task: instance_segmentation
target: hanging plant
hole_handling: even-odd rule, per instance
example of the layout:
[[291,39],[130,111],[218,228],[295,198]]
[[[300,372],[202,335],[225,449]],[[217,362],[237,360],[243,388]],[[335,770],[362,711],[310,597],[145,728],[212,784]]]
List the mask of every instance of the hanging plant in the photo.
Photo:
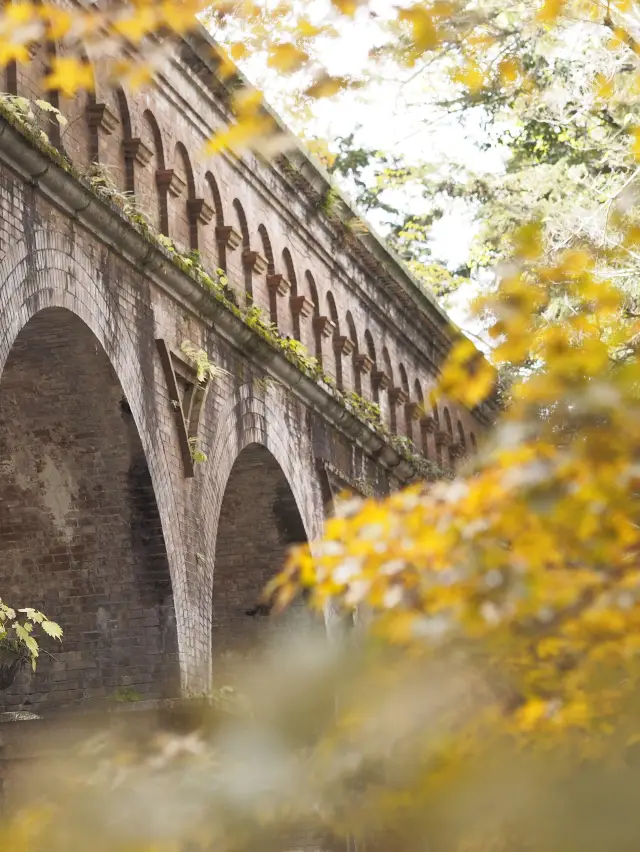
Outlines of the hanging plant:
[[34,671],[40,650],[37,634],[38,630],[51,637],[60,640],[63,634],[62,628],[39,611],[29,607],[16,610],[8,606],[0,598],[0,691],[9,688],[22,668],[29,663]]

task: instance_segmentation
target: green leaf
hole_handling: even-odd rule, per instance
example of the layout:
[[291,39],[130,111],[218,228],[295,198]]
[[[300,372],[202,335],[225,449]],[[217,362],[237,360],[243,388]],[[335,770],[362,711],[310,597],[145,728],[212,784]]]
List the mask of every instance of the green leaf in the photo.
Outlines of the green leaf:
[[15,631],[18,637],[23,643],[29,651],[32,657],[37,657],[39,652],[38,645],[35,639],[30,634],[26,628],[18,622],[15,626]]
[[19,609],[18,612],[24,613],[28,619],[36,623],[40,624],[44,621],[46,617],[40,612],[32,608],[27,607]]
[[63,635],[63,631],[61,627],[56,623],[52,621],[46,620],[42,624],[42,628],[47,634],[53,638],[57,639],[61,639]]

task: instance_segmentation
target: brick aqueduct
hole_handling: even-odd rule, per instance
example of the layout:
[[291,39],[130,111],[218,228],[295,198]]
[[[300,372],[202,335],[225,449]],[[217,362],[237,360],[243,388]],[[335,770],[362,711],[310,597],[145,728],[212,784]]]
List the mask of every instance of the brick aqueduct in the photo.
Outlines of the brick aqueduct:
[[[49,55],[43,46],[27,67],[7,69],[6,91],[54,100],[70,123],[60,131],[49,125],[50,139],[75,167],[70,170],[8,118],[0,117],[0,516],[1,592],[6,601],[40,607],[65,628],[65,640],[53,659],[42,657],[36,675],[26,672],[0,698],[0,709],[28,708],[42,711],[108,698],[125,686],[146,699],[207,688],[216,657],[249,646],[266,624],[256,600],[266,580],[278,569],[288,544],[318,537],[335,493],[343,488],[383,494],[416,476],[416,467],[398,441],[390,440],[344,401],[350,390],[379,403],[390,433],[410,436],[423,456],[448,468],[459,454],[472,450],[491,413],[422,406],[454,335],[448,319],[372,234],[351,238],[317,206],[329,187],[326,174],[296,147],[273,163],[254,155],[201,158],[202,143],[231,120],[228,90],[218,79],[211,41],[203,29],[180,41],[152,88],[134,96],[101,86],[98,66],[95,95],[67,99],[38,90]],[[107,169],[121,190],[132,194],[160,232],[201,253],[204,267],[225,269],[241,309],[251,300],[276,324],[280,334],[300,339],[346,393],[306,373],[197,282],[120,210],[79,177],[95,160]],[[205,350],[221,372],[201,386],[183,342]],[[194,437],[208,461],[194,464],[190,452]]]

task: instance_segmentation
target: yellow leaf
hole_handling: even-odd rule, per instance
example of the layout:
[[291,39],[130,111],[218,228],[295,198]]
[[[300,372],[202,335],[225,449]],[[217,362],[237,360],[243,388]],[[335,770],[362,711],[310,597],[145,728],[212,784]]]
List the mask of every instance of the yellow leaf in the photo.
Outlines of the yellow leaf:
[[519,63],[513,59],[505,59],[499,63],[498,70],[501,80],[505,84],[509,84],[516,81],[521,70]]
[[545,718],[548,711],[548,703],[538,699],[531,699],[517,712],[517,719],[519,726],[525,731],[532,731],[540,721]]
[[436,27],[433,20],[433,12],[421,6],[415,6],[399,12],[399,20],[410,22],[412,29],[412,36],[415,47],[420,53],[432,49],[438,45],[438,35]]
[[614,89],[614,85],[613,80],[608,78],[601,74],[599,74],[596,79],[596,90],[597,96],[604,99],[608,99],[613,95]]
[[126,6],[127,11],[113,21],[113,26],[115,31],[122,36],[133,43],[138,43],[156,29],[160,20],[157,8],[146,5],[144,6],[136,7]]
[[349,17],[353,17],[362,1],[363,0],[331,0],[333,6],[342,14]]
[[31,22],[38,17],[38,11],[31,3],[25,2],[16,3],[3,4],[4,9],[3,14],[0,20],[3,24],[3,28],[9,29],[27,24]]
[[305,51],[300,50],[290,43],[274,45],[270,50],[267,62],[268,66],[286,73],[296,70],[309,58]]
[[54,41],[61,39],[70,29],[74,22],[74,18],[71,13],[61,8],[54,6],[43,6],[40,12],[43,19],[45,20],[47,29],[46,34],[47,39]]
[[299,37],[303,39],[308,38],[313,38],[322,33],[325,32],[325,28],[321,28],[316,26],[306,19],[302,18],[297,25],[297,33]]
[[72,97],[80,90],[94,91],[94,77],[92,68],[87,62],[80,59],[69,57],[52,57],[51,72],[43,81],[46,89],[58,91],[68,97]]
[[247,48],[244,44],[239,42],[231,46],[229,52],[232,59],[237,62],[245,58],[248,54]]
[[476,92],[480,90],[484,84],[484,75],[475,63],[468,63],[465,67],[457,71],[453,75],[453,80],[464,85],[472,92]]
[[640,127],[633,129],[632,134],[633,142],[632,147],[632,151],[636,159],[640,161]]
[[496,370],[473,345],[468,339],[463,338],[452,350],[442,370],[439,385],[440,392],[470,407],[476,405],[485,399],[490,393],[496,381]]
[[24,44],[17,44],[3,38],[0,38],[0,68],[14,61],[18,63],[27,63],[30,58],[29,52],[27,48]]
[[196,16],[202,9],[202,4],[193,0],[166,0],[161,5],[159,13],[159,17],[166,26],[174,33],[183,33],[193,29],[197,24]]
[[348,88],[353,88],[357,85],[348,78],[342,77],[333,77],[326,74],[321,77],[304,92],[307,96],[318,99],[326,97],[332,97],[342,90]]
[[237,92],[233,98],[233,108],[236,115],[243,118],[251,116],[258,112],[262,106],[263,100],[261,93],[257,90],[249,87],[244,87]]
[[227,148],[237,150],[251,146],[256,141],[270,132],[274,126],[273,119],[267,115],[256,115],[244,118],[224,131],[211,138],[206,146],[206,152],[212,156]]
[[152,79],[154,75],[154,71],[153,66],[148,63],[140,62],[139,60],[130,62],[126,61],[115,63],[113,70],[112,77],[120,83],[126,82],[127,86],[134,91],[149,83]]
[[566,0],[544,0],[543,4],[537,15],[537,19],[543,23],[553,23],[561,13],[565,4]]

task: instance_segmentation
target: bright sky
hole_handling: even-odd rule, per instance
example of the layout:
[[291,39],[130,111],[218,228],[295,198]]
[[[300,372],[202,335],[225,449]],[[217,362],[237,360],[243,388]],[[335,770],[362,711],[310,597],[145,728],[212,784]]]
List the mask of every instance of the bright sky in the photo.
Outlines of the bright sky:
[[[456,117],[437,112],[429,103],[453,89],[451,83],[444,75],[440,81],[433,75],[414,75],[409,71],[389,66],[363,91],[346,92],[336,99],[315,101],[313,118],[304,117],[307,135],[314,135],[329,141],[356,131],[356,144],[402,155],[410,162],[434,163],[434,172],[445,176],[456,162],[476,171],[500,171],[501,159],[497,151],[482,152],[478,144],[486,137],[479,122],[466,121],[464,128]],[[326,39],[316,45],[320,62],[333,75],[356,75],[369,65],[368,53],[372,47],[381,45],[387,37],[363,7],[357,13],[354,20],[341,26],[339,39]],[[472,211],[461,202],[451,206],[450,212],[433,227],[433,255],[454,268],[467,260],[474,232]],[[295,122],[285,104],[289,81],[273,69],[267,68],[263,56],[256,56],[240,63],[244,72],[288,122]],[[307,18],[316,23],[336,19],[329,1],[325,0],[307,0],[304,7]],[[454,320],[464,327],[468,327],[468,319],[464,309],[472,294],[463,291],[445,306]],[[392,4],[385,0],[372,0],[371,6],[380,16],[397,15],[397,3]],[[412,199],[411,208],[418,215],[426,206],[422,199]],[[381,231],[380,223],[372,220],[372,225]]]

